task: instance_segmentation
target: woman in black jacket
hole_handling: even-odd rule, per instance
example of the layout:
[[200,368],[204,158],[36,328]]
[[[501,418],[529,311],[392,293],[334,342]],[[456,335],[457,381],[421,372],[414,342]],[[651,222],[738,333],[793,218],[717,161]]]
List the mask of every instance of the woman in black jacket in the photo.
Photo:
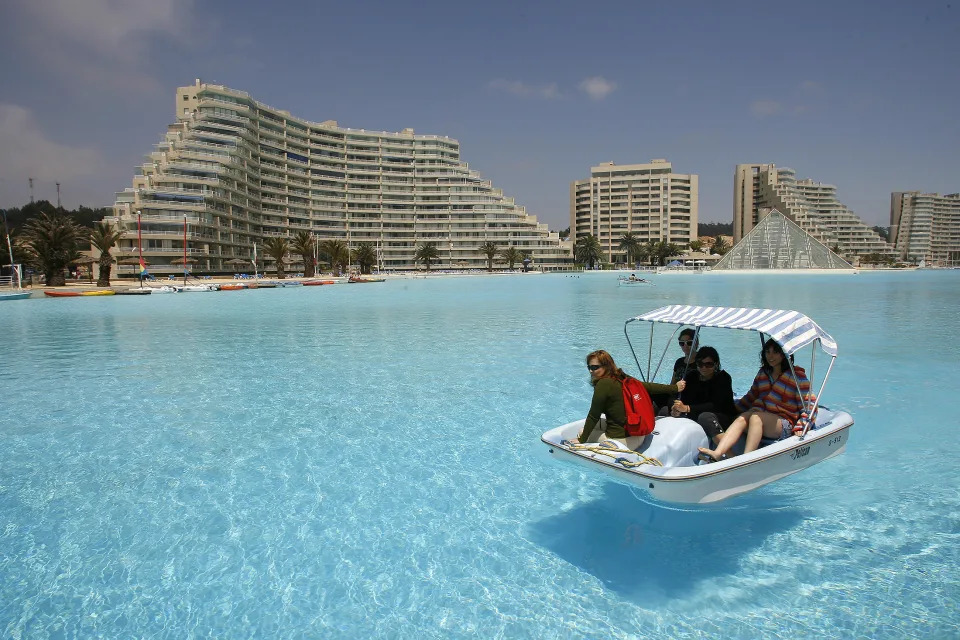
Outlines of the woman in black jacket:
[[675,417],[687,417],[698,422],[712,443],[716,443],[723,431],[730,425],[737,413],[734,403],[732,380],[729,374],[721,370],[718,352],[713,347],[705,346],[697,350],[695,360],[696,370],[689,372],[685,378],[686,387],[671,409],[671,415]]

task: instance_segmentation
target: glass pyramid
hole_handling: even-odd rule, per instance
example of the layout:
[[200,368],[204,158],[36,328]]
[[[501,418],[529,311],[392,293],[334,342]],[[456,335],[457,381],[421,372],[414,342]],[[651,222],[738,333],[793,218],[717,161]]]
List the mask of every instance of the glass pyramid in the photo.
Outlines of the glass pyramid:
[[853,267],[780,212],[774,208],[712,268],[713,271],[722,270],[809,269],[842,269],[849,270]]

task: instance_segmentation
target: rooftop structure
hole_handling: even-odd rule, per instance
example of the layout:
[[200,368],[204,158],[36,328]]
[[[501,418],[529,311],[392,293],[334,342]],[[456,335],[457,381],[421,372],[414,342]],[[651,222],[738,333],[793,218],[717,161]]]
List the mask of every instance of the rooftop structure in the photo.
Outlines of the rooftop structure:
[[[204,270],[236,271],[232,264],[252,259],[255,245],[272,236],[291,237],[304,230],[319,240],[340,239],[353,249],[363,242],[375,248],[381,269],[414,269],[416,248],[428,242],[438,249],[437,268],[484,268],[487,263],[479,245],[493,241],[502,251],[511,246],[532,257],[534,266],[548,269],[571,263],[571,246],[461,160],[459,142],[441,135],[416,135],[411,128],[394,133],[342,128],[335,121],[311,122],[254,100],[245,92],[198,81],[193,85],[176,89],[176,120],[134,176],[132,187],[118,194],[114,208],[121,225],[134,231],[138,212],[142,217],[143,252],[154,272],[175,271],[174,260],[184,252],[183,227],[187,220],[186,254]],[[136,252],[136,239],[132,234],[122,241],[121,251]]]
[[625,252],[619,247],[620,239],[626,233],[633,233],[641,243],[665,241],[685,246],[697,238],[698,214],[698,176],[691,174],[676,174],[667,160],[657,158],[646,164],[619,165],[609,162],[591,168],[591,178],[572,182],[570,193],[570,224],[572,241],[591,234],[597,237],[606,259],[611,262],[626,262]]
[[775,209],[765,213],[758,223],[713,267],[713,271],[756,270],[783,270],[806,269],[852,270],[852,266],[834,253],[825,245],[780,212]]
[[891,194],[890,226],[890,239],[900,260],[928,266],[960,266],[960,194],[924,194],[914,190],[913,192],[895,192]]
[[851,262],[856,262],[860,256],[874,253],[893,258],[893,248],[879,235],[836,198],[836,186],[805,179],[799,181],[793,168],[777,168],[774,164],[741,164],[736,167],[734,187],[734,243],[739,242],[760,220],[763,210],[777,209],[815,238]]

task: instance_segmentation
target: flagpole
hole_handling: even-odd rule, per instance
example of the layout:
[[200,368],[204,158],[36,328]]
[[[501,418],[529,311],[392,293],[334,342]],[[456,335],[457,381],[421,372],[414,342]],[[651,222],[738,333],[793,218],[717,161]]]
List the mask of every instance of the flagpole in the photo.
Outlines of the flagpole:
[[184,286],[186,286],[187,280],[186,260],[187,258],[187,216],[188,215],[184,214],[184,238],[183,257],[184,279]]
[[5,214],[5,209],[2,211],[3,221],[8,247],[10,261],[11,275],[11,281],[14,271],[17,275],[18,290],[22,290],[22,277],[19,271],[14,264],[13,252],[9,232],[9,228]]
[[142,244],[141,221],[141,212],[137,210],[138,229],[137,227],[138,246],[139,272],[140,288],[143,289],[143,282],[144,264],[142,254]]

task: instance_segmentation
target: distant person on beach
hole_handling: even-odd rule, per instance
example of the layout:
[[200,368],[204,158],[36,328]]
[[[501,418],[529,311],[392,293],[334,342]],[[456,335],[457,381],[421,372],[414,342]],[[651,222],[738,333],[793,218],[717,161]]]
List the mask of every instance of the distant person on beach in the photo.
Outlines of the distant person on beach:
[[[599,442],[614,440],[619,448],[637,449],[646,436],[627,436],[625,428],[627,420],[623,397],[622,383],[627,375],[617,367],[611,355],[607,351],[599,350],[591,353],[587,356],[586,361],[594,390],[591,404],[582,433],[571,442],[575,444],[590,441],[602,413],[606,418],[606,429],[592,441]],[[667,385],[643,382],[644,387],[648,393],[670,394],[682,391],[686,387],[685,382],[681,380],[675,384]]]
[[789,437],[797,430],[802,430],[808,421],[812,423],[815,417],[804,414],[804,399],[813,399],[810,393],[810,383],[803,368],[794,365],[796,380],[791,372],[790,364],[782,348],[773,338],[766,341],[760,355],[761,367],[748,393],[736,402],[736,409],[742,412],[724,432],[715,449],[700,448],[700,452],[715,461],[723,459],[745,431],[747,435],[743,453],[748,453],[757,449],[762,437],[779,440]]
[[670,415],[674,417],[686,417],[698,422],[706,434],[711,444],[716,444],[724,430],[730,425],[738,411],[734,403],[734,396],[731,376],[721,369],[720,356],[715,348],[708,346],[697,349],[695,361],[695,370],[688,372],[685,378],[686,387],[670,408]]

